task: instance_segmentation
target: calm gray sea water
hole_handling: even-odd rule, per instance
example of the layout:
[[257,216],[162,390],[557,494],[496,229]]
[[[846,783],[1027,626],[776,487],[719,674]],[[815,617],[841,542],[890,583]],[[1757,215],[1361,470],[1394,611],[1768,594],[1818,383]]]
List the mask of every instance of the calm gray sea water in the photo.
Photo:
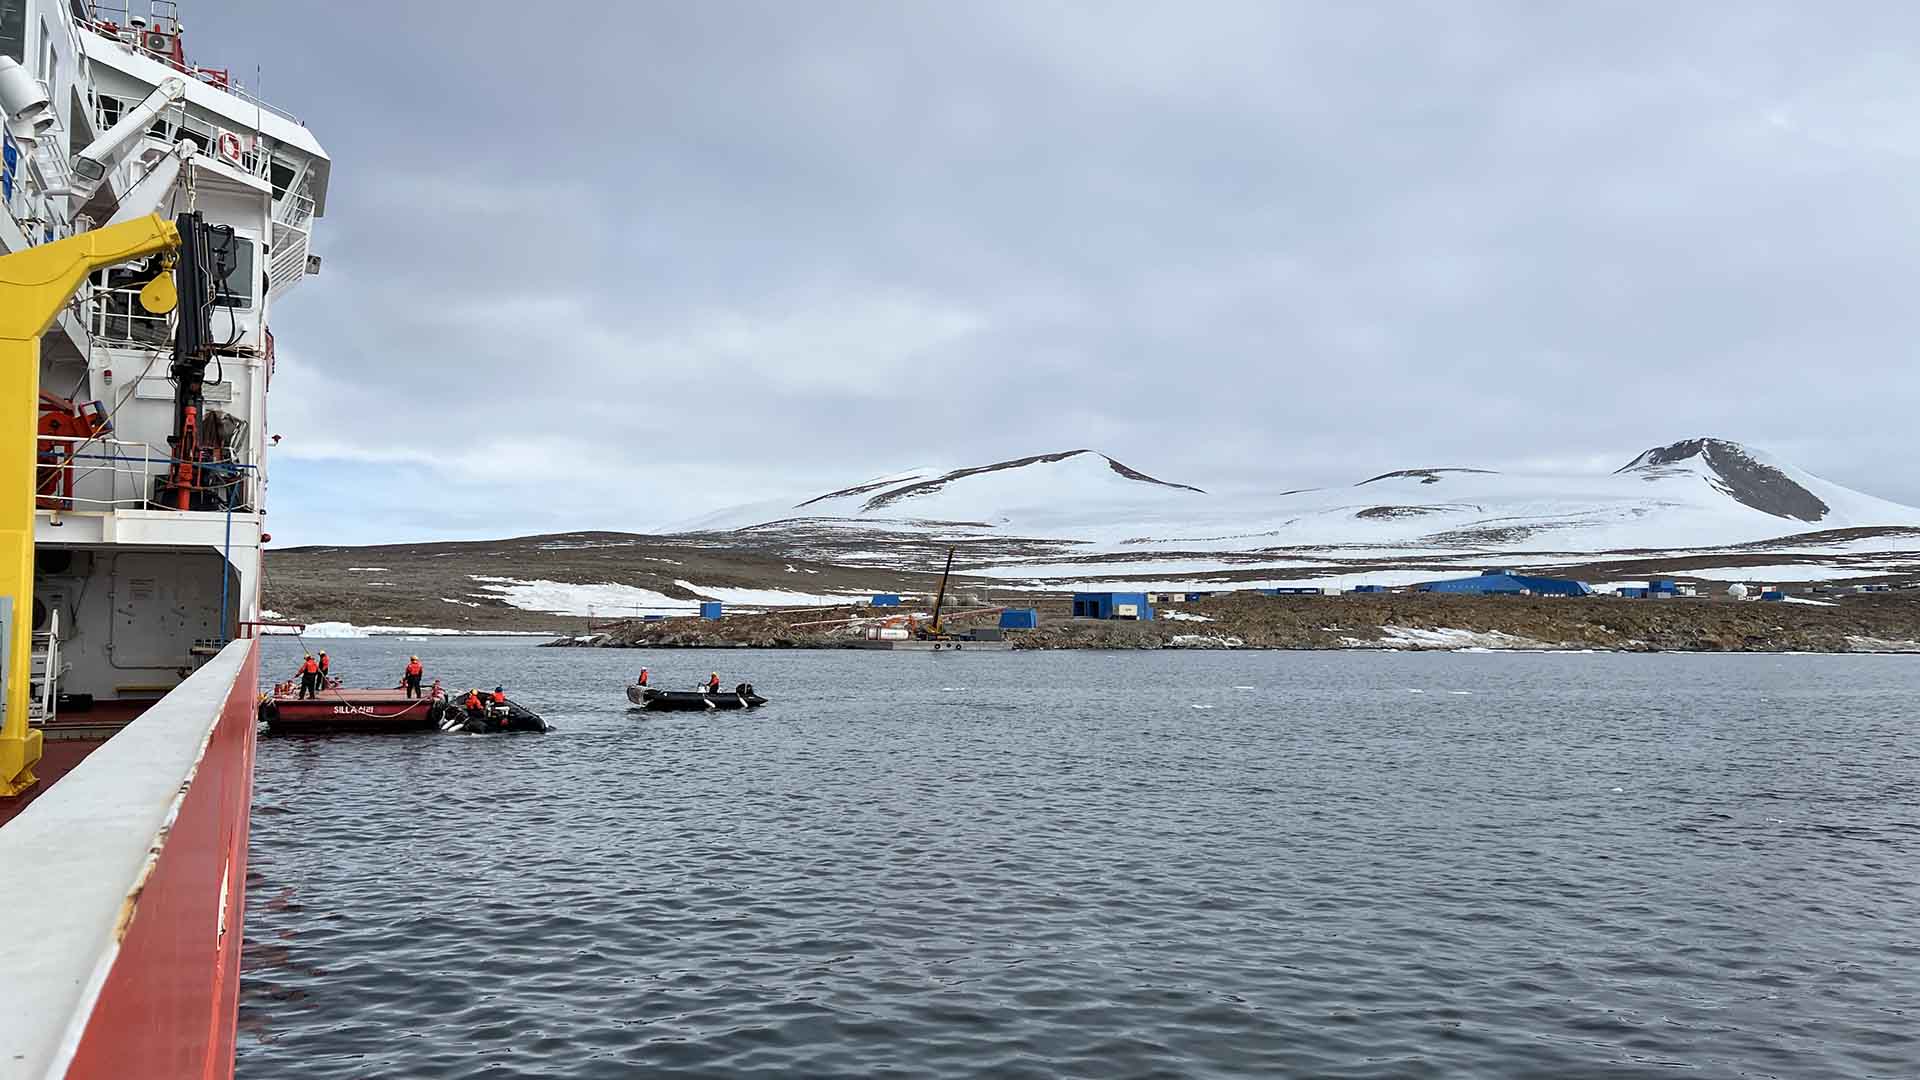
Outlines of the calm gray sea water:
[[[1915,726],[1920,659],[1892,657],[1215,653],[893,654],[542,650],[514,640],[327,641],[341,673],[391,685],[410,650],[452,681],[507,685],[560,729],[549,736],[263,739],[258,760],[239,1075],[277,1077],[1089,1076],[1913,1077],[1920,1068],[1920,768]],[[753,716],[634,715],[620,685],[644,661],[668,684],[749,679],[775,703]],[[291,671],[293,648],[270,642],[268,666]]]

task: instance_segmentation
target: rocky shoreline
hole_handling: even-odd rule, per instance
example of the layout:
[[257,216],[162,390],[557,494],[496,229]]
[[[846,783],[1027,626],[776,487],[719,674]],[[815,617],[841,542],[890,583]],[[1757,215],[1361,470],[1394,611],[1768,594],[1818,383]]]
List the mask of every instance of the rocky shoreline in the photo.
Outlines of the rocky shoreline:
[[[1071,620],[1057,600],[1043,609],[1040,628],[1006,635],[1016,649],[1186,649],[1597,650],[1627,652],[1920,653],[1920,597],[1892,594],[1847,596],[1819,603],[1737,602],[1716,599],[1628,600],[1610,597],[1572,598],[1446,596],[1425,593],[1312,597],[1226,596],[1165,609],[1155,622]],[[866,647],[866,629],[887,613],[860,606],[734,615],[715,622],[688,618],[622,622],[598,633],[575,635],[548,643],[556,647],[640,648],[717,647],[815,649]],[[996,624],[991,613],[957,617],[947,625],[955,632]]]

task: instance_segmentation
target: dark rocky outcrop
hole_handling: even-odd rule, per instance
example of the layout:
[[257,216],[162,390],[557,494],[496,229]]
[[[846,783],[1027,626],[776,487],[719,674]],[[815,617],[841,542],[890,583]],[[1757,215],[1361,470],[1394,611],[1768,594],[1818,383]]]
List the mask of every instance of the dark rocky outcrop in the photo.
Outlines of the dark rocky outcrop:
[[1713,438],[1695,438],[1648,450],[1617,471],[1646,473],[1649,480],[1664,474],[1661,470],[1697,457],[1707,466],[1714,486],[1743,505],[1779,517],[1815,523],[1825,518],[1830,509],[1827,504],[1780,470],[1755,459],[1751,453],[1737,443]]

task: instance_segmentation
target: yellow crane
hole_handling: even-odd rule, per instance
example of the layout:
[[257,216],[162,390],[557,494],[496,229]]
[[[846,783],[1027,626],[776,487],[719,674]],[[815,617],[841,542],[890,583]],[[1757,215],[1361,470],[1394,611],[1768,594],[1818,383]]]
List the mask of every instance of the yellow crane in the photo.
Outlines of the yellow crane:
[[[19,795],[36,781],[33,769],[41,755],[41,733],[28,727],[31,650],[40,356],[40,339],[89,274],[96,270],[179,248],[181,239],[176,225],[154,214],[0,257],[0,608],[9,608],[0,647],[4,656],[4,713],[0,715],[0,796]],[[159,314],[173,309],[171,282],[164,274],[141,292],[142,305]]]

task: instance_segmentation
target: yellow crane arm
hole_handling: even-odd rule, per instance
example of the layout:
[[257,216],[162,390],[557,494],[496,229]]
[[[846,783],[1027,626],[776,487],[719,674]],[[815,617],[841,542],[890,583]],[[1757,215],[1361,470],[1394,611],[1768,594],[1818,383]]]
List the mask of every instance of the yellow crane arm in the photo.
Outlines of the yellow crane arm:
[[0,716],[0,796],[20,794],[35,782],[33,767],[40,759],[41,733],[28,727],[40,360],[40,338],[91,272],[179,247],[177,226],[154,214],[0,257],[0,596],[12,600],[5,633],[5,710]]

